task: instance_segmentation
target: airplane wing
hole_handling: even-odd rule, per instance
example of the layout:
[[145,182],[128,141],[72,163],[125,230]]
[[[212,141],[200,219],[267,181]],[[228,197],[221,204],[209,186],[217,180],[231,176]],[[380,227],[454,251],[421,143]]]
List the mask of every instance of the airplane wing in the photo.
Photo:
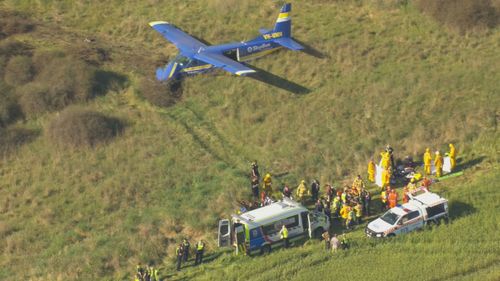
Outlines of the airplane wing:
[[149,22],[149,25],[154,29],[160,33],[165,38],[169,41],[173,43],[179,50],[186,52],[192,52],[197,50],[202,47],[206,47],[206,45],[184,32],[172,25],[167,22],[161,21]]
[[194,55],[194,59],[195,58],[223,69],[233,74],[240,75],[244,75],[257,72],[256,71],[223,55],[218,53],[202,52]]

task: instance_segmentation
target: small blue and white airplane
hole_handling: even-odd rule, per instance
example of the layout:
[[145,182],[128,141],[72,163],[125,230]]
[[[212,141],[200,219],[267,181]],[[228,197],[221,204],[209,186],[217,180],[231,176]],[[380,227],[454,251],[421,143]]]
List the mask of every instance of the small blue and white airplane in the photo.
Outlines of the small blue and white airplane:
[[296,51],[305,48],[291,38],[291,20],[290,16],[291,6],[289,2],[282,7],[274,28],[272,31],[261,29],[260,31],[261,35],[254,39],[246,42],[231,43],[220,45],[208,46],[177,28],[173,25],[163,21],[157,21],[149,23],[150,26],[171,42],[179,49],[180,53],[174,60],[170,62],[164,67],[157,69],[156,74],[157,80],[162,81],[178,78],[183,75],[202,73],[214,68],[221,68],[233,74],[240,75],[246,75],[257,72],[256,71],[239,62],[257,58],[268,54],[283,47]]

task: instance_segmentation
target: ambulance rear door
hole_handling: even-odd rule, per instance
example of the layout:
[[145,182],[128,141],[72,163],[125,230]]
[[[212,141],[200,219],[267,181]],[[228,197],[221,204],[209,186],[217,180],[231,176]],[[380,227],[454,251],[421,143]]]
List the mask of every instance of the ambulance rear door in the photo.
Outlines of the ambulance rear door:
[[221,247],[227,247],[231,245],[231,225],[230,220],[226,219],[223,219],[219,221],[218,230],[218,246]]

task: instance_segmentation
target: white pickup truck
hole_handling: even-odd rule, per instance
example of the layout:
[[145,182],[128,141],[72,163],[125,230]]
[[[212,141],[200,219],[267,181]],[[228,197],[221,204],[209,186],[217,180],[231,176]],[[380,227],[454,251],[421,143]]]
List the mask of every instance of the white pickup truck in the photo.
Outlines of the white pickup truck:
[[421,228],[430,223],[438,223],[441,219],[448,220],[448,201],[436,194],[431,192],[424,188],[421,188],[409,195],[410,199],[408,203],[397,206],[389,210],[377,219],[369,223],[365,228],[365,232],[368,237],[389,237],[409,232]]

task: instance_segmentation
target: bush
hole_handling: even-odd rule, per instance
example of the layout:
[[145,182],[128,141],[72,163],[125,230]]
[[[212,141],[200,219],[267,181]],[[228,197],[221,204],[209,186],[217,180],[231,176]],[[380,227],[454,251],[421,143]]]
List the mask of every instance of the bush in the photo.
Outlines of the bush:
[[4,71],[4,78],[5,82],[12,86],[17,86],[25,84],[32,80],[34,75],[34,69],[32,63],[31,58],[27,56],[15,56],[10,59],[7,64]]
[[35,50],[32,59],[34,67],[37,73],[40,73],[42,69],[46,66],[50,64],[55,60],[57,59],[64,58],[65,56],[64,52],[56,50]]
[[66,98],[59,96],[54,97],[48,86],[39,83],[33,82],[18,88],[17,89],[17,95],[20,97],[19,102],[21,109],[25,116],[30,117],[36,117],[46,112],[52,111],[63,108]]
[[4,56],[7,58],[18,55],[24,55],[26,56],[31,54],[31,51],[29,46],[23,43],[13,40],[2,40],[4,41],[0,41],[0,55]]
[[33,30],[35,26],[32,21],[31,21],[22,15],[17,13],[10,12],[0,11],[0,39],[15,34],[20,33],[24,33],[29,32]]
[[2,88],[2,85],[0,85],[0,127],[5,127],[13,122],[22,116],[20,108],[14,96],[10,94],[7,90]]
[[122,121],[116,118],[107,116],[105,114],[93,111],[75,107],[70,107],[65,110],[51,122],[47,130],[48,137],[55,143],[59,145],[74,147],[89,146],[93,146],[99,143],[106,142],[121,133],[124,127],[124,125]]
[[79,101],[86,101],[90,99],[94,96],[93,92],[95,73],[95,68],[80,60],[70,57],[65,57],[61,58],[55,58],[44,67],[36,78],[36,80],[45,85],[49,86],[53,97],[60,97],[60,101],[65,101],[64,105],[68,105],[70,102]]
[[168,83],[160,82],[156,80],[144,78],[139,82],[139,91],[147,101],[154,105],[161,107],[167,107],[173,105],[180,97],[182,93],[181,82],[177,80]]
[[10,152],[14,149],[26,143],[30,142],[34,140],[38,134],[36,131],[28,129],[20,128],[10,127],[8,128],[0,128],[0,154],[5,154]]
[[40,71],[34,82],[18,87],[17,92],[20,97],[20,103],[23,113],[29,117],[36,117],[43,113],[62,109],[67,106],[74,103],[87,101],[94,96],[95,69],[84,62],[70,57],[60,57],[64,55],[55,51],[51,53],[35,53],[33,60],[36,66]]
[[494,28],[498,23],[499,11],[493,7],[490,0],[417,0],[416,3],[418,8],[424,13],[432,17],[439,22],[459,31],[463,33],[467,31],[479,29]]

